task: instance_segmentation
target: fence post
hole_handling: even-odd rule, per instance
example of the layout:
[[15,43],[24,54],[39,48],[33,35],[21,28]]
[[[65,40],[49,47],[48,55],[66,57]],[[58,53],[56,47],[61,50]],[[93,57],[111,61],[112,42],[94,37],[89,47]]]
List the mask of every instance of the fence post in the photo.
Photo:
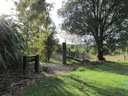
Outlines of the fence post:
[[39,55],[36,55],[35,58],[35,72],[38,73],[39,73]]
[[24,75],[28,74],[29,70],[27,69],[29,69],[28,60],[28,56],[23,56],[23,73]]
[[71,53],[69,48],[68,50],[68,54],[66,55],[71,56]]
[[63,64],[66,64],[66,44],[67,43],[63,42]]

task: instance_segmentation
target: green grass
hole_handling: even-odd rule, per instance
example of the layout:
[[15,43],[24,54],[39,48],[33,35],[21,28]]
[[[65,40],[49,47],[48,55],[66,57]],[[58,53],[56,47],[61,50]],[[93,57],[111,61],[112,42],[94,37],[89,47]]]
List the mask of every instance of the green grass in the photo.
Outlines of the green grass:
[[52,77],[46,78],[40,82],[28,88],[19,95],[22,96],[128,96],[128,66],[127,62],[123,63],[107,63],[93,66],[81,67],[76,70],[78,71],[71,72],[66,75],[67,76]]
[[128,60],[118,60],[119,63],[124,63],[128,64]]
[[67,64],[71,64],[80,63],[78,61],[70,59],[67,59]]

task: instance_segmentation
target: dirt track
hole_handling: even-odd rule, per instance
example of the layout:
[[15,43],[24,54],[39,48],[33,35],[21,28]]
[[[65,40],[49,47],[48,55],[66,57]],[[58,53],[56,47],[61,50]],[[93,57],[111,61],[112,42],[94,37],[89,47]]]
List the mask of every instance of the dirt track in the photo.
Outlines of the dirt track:
[[55,73],[53,74],[62,75],[63,75],[70,71],[70,69],[71,67],[66,65],[60,64],[50,63],[46,63],[48,64],[43,65],[48,68],[52,71]]

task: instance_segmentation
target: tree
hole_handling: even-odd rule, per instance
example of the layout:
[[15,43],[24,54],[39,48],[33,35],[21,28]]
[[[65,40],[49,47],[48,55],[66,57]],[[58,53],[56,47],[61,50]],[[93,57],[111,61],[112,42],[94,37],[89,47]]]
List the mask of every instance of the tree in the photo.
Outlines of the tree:
[[28,41],[27,43],[29,47],[28,48],[28,55],[33,54],[38,54],[41,56],[41,60],[42,59],[46,58],[47,60],[45,61],[49,61],[50,57],[52,53],[55,49],[54,47],[56,46],[56,39],[54,37],[55,25],[52,21],[49,15],[49,11],[51,10],[52,6],[52,4],[49,4],[44,1],[46,0],[22,0],[15,2],[15,3],[17,7],[16,7],[18,18],[18,22],[20,23],[21,27],[21,31],[25,31],[27,34],[28,35],[24,35]]
[[[51,10],[52,4],[49,4],[44,1],[46,0],[20,0],[16,2],[15,2],[17,14],[18,19],[18,23],[20,24],[21,31],[24,31],[28,34],[26,35],[23,34],[27,41],[28,45],[35,45],[35,43],[37,42],[37,38],[38,40],[40,36],[39,36],[40,34],[43,35],[45,34],[44,30],[48,29],[49,25],[50,27],[51,22],[51,18],[49,16],[49,11]],[[28,47],[28,54],[30,54],[29,49]]]
[[44,30],[45,34],[43,36],[42,34],[38,34],[39,36],[39,38],[36,38],[36,41],[34,45],[29,45],[30,47],[29,48],[31,51],[31,55],[33,52],[33,55],[36,51],[37,54],[40,54],[41,60],[44,62],[49,62],[49,61],[51,57],[52,53],[56,52],[56,51],[58,47],[58,40],[55,35],[56,35],[56,33],[55,26],[46,30]]
[[46,58],[45,59],[46,62],[49,62],[51,56],[53,52],[57,50],[58,40],[54,38],[56,37],[54,36],[55,34],[55,29],[52,29],[54,30],[49,31],[47,35],[45,36],[48,37],[44,40],[43,44],[44,42],[44,50],[43,51]]
[[[127,10],[128,8],[128,1],[126,0],[68,0],[68,1],[64,3],[62,7],[58,12],[59,15],[64,18],[64,21],[61,28],[71,33],[74,33],[82,36],[84,35],[88,35],[88,34],[93,36],[95,40],[97,47],[98,52],[98,56],[97,56],[99,60],[105,60],[105,58],[103,56],[103,48],[104,44],[108,44],[112,46],[115,46],[110,44],[115,44],[115,43],[120,41],[120,37],[123,35],[125,37],[127,36],[128,32],[125,31],[124,33],[123,28],[123,23],[127,20],[128,14]],[[112,42],[109,42],[110,41]]]

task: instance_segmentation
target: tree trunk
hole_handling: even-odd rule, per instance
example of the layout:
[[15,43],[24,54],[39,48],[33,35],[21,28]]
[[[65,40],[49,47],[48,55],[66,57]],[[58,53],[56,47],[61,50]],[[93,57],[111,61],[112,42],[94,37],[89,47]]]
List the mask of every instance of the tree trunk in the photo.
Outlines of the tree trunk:
[[105,61],[105,58],[103,56],[103,43],[99,43],[101,44],[97,44],[98,49],[97,47],[98,51],[98,53],[97,57],[99,61]]
[[47,59],[49,63],[50,60],[51,54],[52,53],[48,53]]

